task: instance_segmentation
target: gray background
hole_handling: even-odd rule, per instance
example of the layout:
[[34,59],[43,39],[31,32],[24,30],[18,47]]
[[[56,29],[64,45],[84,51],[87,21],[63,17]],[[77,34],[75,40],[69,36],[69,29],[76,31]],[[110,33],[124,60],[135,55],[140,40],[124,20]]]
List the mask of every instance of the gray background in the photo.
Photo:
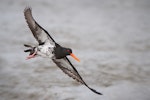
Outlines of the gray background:
[[[0,100],[84,100],[82,99],[89,100],[150,100],[150,4],[149,0],[1,0],[0,3]],[[76,67],[83,78],[90,86],[103,93],[105,95],[100,96],[93,93],[84,86],[76,82],[63,73],[50,59],[40,58],[40,57],[30,60],[25,60],[27,55],[22,51],[26,48],[22,46],[24,43],[37,44],[25,21],[23,13],[25,7],[31,6],[33,11],[33,15],[37,22],[48,31],[57,42],[64,46],[72,48],[74,53],[80,58],[81,62],[79,63],[69,57],[72,62]]]

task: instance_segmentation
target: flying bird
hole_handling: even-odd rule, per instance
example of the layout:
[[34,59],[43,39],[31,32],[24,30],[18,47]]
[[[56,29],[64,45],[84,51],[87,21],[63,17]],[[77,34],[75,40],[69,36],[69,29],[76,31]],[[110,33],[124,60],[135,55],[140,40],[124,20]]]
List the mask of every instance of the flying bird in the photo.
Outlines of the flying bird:
[[29,52],[29,57],[28,55],[27,59],[30,59],[38,56],[51,58],[54,63],[66,74],[74,79],[84,85],[92,91],[97,94],[102,95],[100,92],[98,92],[94,89],[88,86],[82,78],[76,69],[67,57],[68,55],[72,56],[75,60],[80,61],[72,52],[72,49],[64,47],[63,47],[56,42],[45,29],[40,26],[34,19],[32,15],[32,11],[30,7],[26,7],[24,11],[24,15],[27,23],[30,29],[33,34],[33,35],[38,42],[39,43],[38,46],[33,46],[25,44],[24,45],[25,47],[29,47],[28,48],[27,50],[24,50],[24,52]]

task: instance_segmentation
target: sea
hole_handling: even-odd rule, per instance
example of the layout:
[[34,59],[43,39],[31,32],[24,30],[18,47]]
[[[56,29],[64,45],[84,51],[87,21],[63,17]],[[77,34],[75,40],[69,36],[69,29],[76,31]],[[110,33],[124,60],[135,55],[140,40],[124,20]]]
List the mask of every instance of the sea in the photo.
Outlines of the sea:
[[[1,0],[0,5],[0,100],[150,100],[150,0]],[[36,45],[38,44],[27,25],[24,16],[24,9],[31,6],[34,19],[46,30],[47,30],[52,37],[62,46],[71,48],[73,52],[80,60],[79,63],[69,56],[68,57],[88,85],[93,88],[102,93],[104,95],[98,95],[89,90],[88,88],[72,79],[65,74],[53,63],[51,59],[39,57],[32,59],[26,60],[28,53],[23,52],[26,48],[22,45],[27,44]]]

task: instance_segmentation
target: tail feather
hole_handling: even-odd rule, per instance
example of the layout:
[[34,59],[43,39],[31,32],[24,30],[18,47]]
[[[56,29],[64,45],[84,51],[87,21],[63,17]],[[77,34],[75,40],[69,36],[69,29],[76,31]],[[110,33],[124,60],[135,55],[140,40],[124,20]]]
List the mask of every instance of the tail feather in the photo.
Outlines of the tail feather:
[[35,47],[32,46],[27,44],[24,44],[25,47],[30,48],[23,51],[26,52],[30,52],[29,55],[33,54],[35,50]]
[[24,50],[24,52],[31,52],[33,50],[31,49],[26,49],[28,50]]
[[30,45],[26,44],[23,45],[26,47],[34,48]]

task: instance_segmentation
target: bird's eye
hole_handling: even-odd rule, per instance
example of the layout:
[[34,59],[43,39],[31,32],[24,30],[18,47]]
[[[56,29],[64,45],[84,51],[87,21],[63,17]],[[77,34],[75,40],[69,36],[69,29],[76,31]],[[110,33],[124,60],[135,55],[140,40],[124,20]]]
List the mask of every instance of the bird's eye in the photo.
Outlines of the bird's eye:
[[67,50],[67,52],[70,52],[70,50]]

